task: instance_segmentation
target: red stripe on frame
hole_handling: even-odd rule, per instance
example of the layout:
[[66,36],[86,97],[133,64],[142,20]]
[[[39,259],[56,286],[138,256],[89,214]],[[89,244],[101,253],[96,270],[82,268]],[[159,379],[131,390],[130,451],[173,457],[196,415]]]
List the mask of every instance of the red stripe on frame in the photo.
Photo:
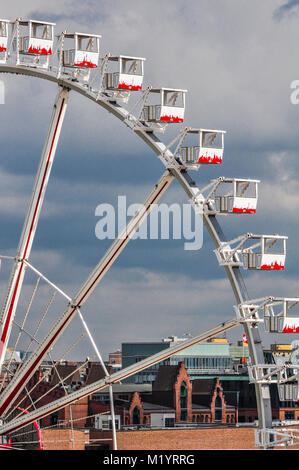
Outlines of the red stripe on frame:
[[[45,182],[46,175],[48,170],[50,160],[57,132],[57,131],[61,116],[65,100],[63,98],[60,110],[52,141],[50,149],[47,160],[46,166],[43,177],[42,182],[34,212],[32,221],[23,255],[22,254],[21,259],[24,259],[26,256],[33,229],[42,192]],[[21,274],[23,269],[23,264],[21,264],[19,271],[17,280],[11,302],[10,306],[1,337],[1,342],[5,343],[8,330],[16,296]]]
[[[59,329],[55,334],[45,346],[42,351],[28,370],[24,376],[16,386],[7,398],[3,404],[0,409],[0,416],[4,412],[15,395],[20,389],[30,375],[31,373],[38,364],[40,360],[49,347],[50,347],[68,322],[76,310],[76,307],[71,310],[71,311]],[[153,200],[147,207],[141,215],[116,251],[113,254],[102,269],[98,275],[89,288],[82,297],[78,303],[79,306],[88,293],[92,288],[108,265],[110,263],[121,248],[140,221],[144,214],[148,211],[150,207],[169,183],[169,181],[166,181]]]

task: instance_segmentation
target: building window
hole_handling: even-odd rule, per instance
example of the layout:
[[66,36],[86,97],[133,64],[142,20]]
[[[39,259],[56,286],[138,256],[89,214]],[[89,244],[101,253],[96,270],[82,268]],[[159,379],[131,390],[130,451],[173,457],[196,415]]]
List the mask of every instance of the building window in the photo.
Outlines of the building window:
[[222,401],[219,395],[218,394],[215,400],[215,421],[222,421]]
[[180,404],[181,412],[180,421],[186,421],[187,419],[187,387],[185,382],[182,382],[180,388]]
[[285,411],[285,419],[290,420],[294,420],[294,411]]
[[[117,431],[119,428],[119,419],[115,419],[115,427]],[[112,419],[109,419],[109,429],[112,430]]]
[[133,411],[132,418],[133,416],[133,424],[140,424],[140,408],[136,406]]
[[165,418],[165,427],[174,427],[175,421],[175,419],[173,418]]
[[94,394],[93,396],[92,394],[92,399],[96,401],[107,402],[109,402],[109,397],[110,399],[109,395],[98,394]]
[[55,412],[51,414],[50,419],[50,425],[53,426],[57,425],[58,421],[58,412]]
[[109,429],[109,423],[107,418],[106,420],[102,420],[102,429]]

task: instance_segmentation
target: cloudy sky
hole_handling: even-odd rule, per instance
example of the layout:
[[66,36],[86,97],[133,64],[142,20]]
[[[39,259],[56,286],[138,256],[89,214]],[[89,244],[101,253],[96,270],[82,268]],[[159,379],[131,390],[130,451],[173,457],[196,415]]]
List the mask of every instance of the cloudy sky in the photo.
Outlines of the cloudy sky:
[[[299,106],[291,103],[291,83],[299,78],[299,1],[259,0],[158,0],[126,0],[51,1],[30,0],[6,2],[1,14],[3,18],[23,17],[56,22],[56,34],[64,30],[102,34],[101,52],[145,57],[145,82],[152,85],[187,89],[185,123],[191,126],[226,130],[224,162],[221,166],[202,167],[195,177],[200,187],[220,175],[260,179],[258,211],[254,216],[232,216],[221,219],[228,240],[248,231],[259,233],[277,233],[289,236],[286,268],[284,272],[245,274],[251,298],[267,295],[299,296],[298,244],[299,166]],[[31,262],[70,295],[74,294],[111,242],[98,240],[95,235],[95,208],[102,203],[116,204],[118,195],[126,195],[129,202],[141,202],[164,169],[151,150],[130,131],[104,110],[72,92],[32,253]],[[104,356],[127,341],[158,340],[169,335],[195,334],[233,316],[234,298],[223,270],[218,266],[208,234],[204,233],[203,247],[198,251],[184,251],[184,240],[132,240],[84,307],[86,319]],[[5,87],[5,104],[1,108],[0,212],[2,220],[1,253],[14,253],[18,242],[57,89],[54,84],[27,77],[2,76]],[[161,201],[185,203],[187,198],[175,181]],[[174,125],[161,138],[166,144],[181,127]],[[234,341],[241,338],[241,329],[227,336]],[[77,335],[75,323],[70,334]],[[280,341],[290,341],[293,337],[287,336]],[[1,283],[4,287],[4,270]],[[274,342],[267,338],[265,344]]]

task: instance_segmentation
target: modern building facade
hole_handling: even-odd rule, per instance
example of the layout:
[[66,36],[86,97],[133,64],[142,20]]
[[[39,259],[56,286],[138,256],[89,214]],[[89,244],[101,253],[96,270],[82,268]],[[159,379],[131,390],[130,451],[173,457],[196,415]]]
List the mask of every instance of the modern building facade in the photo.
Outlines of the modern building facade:
[[[246,364],[248,357],[248,346],[240,345],[234,346],[230,345],[226,339],[221,339],[215,338],[208,342],[202,343],[188,348],[165,361],[155,365],[126,379],[127,382],[134,383],[151,383],[156,379],[158,368],[162,365],[176,365],[183,361],[184,362],[191,380],[204,376],[216,376],[228,374],[237,374],[244,373]],[[159,342],[122,343],[122,366],[127,367],[147,357],[170,347],[180,341],[184,341],[184,339],[172,336]]]

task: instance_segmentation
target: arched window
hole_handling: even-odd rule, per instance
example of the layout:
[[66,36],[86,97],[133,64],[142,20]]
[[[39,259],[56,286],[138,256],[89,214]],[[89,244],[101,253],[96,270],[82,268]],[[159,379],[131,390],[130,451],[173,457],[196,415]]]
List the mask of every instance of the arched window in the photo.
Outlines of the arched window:
[[180,388],[180,404],[181,412],[180,421],[186,421],[187,419],[187,387],[185,382],[182,382]]
[[51,426],[54,426],[58,424],[58,412],[55,412],[51,414],[50,418],[50,422]]
[[133,416],[133,424],[140,424],[140,408],[137,406],[136,406],[133,411],[132,418]]
[[215,422],[218,421],[222,421],[222,401],[219,395],[218,394],[215,400]]

